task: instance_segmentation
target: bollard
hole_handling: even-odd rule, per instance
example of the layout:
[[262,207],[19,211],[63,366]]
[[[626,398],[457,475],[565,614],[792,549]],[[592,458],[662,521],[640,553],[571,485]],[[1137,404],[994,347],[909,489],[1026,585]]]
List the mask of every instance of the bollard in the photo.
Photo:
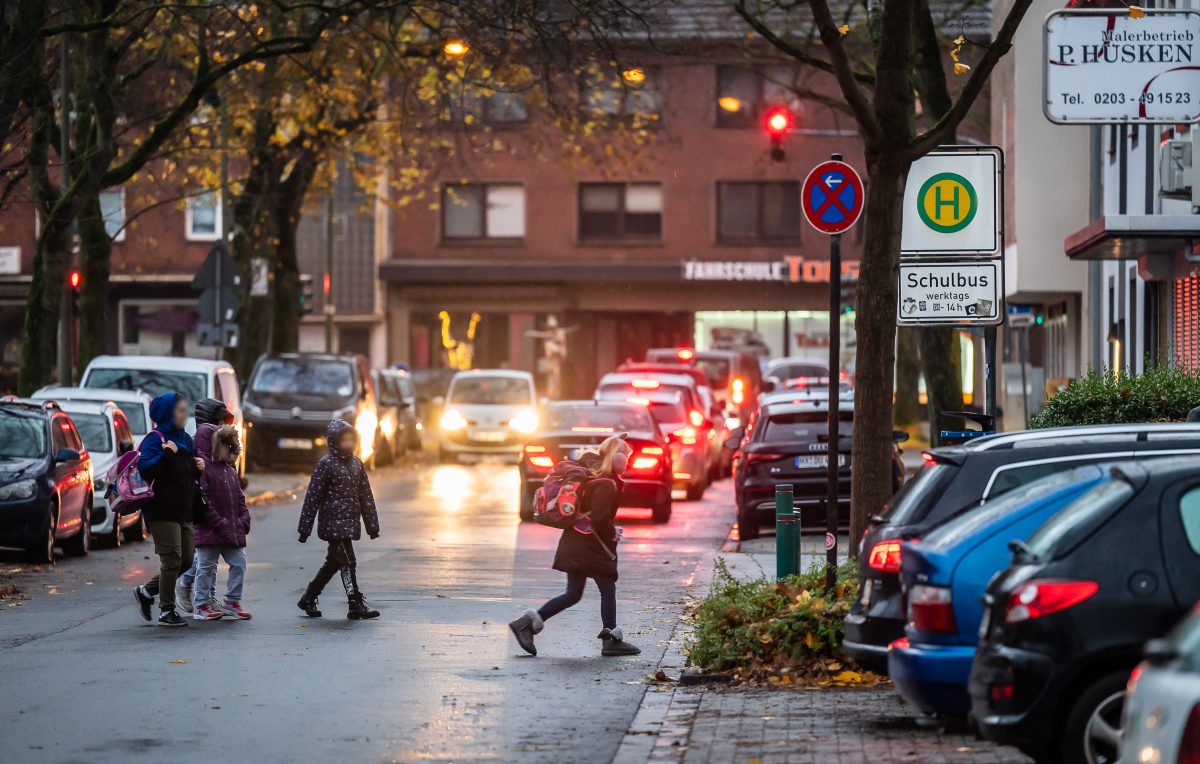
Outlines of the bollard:
[[793,486],[789,484],[777,484],[775,490],[777,579],[798,573],[799,529],[799,516],[793,509]]

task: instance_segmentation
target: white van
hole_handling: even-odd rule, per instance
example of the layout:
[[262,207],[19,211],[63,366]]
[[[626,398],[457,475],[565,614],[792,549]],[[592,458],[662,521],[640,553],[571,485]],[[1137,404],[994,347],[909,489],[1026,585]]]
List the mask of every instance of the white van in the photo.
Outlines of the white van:
[[442,463],[454,463],[464,454],[517,456],[524,442],[539,429],[539,412],[533,377],[528,372],[508,370],[473,370],[456,373],[451,380],[439,421],[439,456]]

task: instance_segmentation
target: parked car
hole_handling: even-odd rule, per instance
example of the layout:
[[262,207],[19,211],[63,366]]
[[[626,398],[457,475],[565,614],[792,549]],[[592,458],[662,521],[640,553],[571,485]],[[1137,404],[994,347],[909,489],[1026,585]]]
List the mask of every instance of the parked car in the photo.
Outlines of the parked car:
[[372,380],[377,395],[378,431],[376,447],[375,445],[377,463],[389,464],[400,458],[404,452],[406,444],[402,433],[402,410],[403,406],[394,378],[384,374],[383,370],[372,371]]
[[141,391],[132,391],[116,388],[67,387],[56,385],[50,385],[40,389],[31,396],[31,400],[42,401],[52,400],[61,403],[68,401],[80,401],[102,403],[113,402],[120,408],[134,437],[134,447],[140,446],[140,441],[152,428],[152,422],[149,411],[151,396]]
[[441,403],[444,399],[456,370],[451,368],[431,368],[415,369],[410,372],[417,402],[417,411],[421,421],[429,423],[436,423],[441,413]]
[[684,491],[687,501],[697,501],[702,499],[708,485],[708,446],[699,429],[692,425],[689,415],[692,410],[683,391],[677,388],[662,388],[637,391],[637,395],[631,395],[617,386],[606,391],[597,391],[597,400],[631,403],[646,408],[658,426],[660,434],[668,441],[673,473],[673,485],[675,489]]
[[1156,762],[1163,764],[1194,762],[1200,760],[1200,609],[1193,608],[1191,615],[1176,627],[1165,639],[1153,640],[1146,645],[1143,662],[1134,670],[1129,682],[1121,744],[1120,762]]
[[69,555],[88,555],[91,546],[92,472],[91,460],[71,418],[55,403],[8,399],[0,402],[0,546],[22,548],[33,562],[53,563],[56,543]]
[[939,448],[923,453],[924,467],[894,497],[881,514],[874,517],[859,544],[858,569],[861,595],[845,620],[844,650],[859,663],[878,672],[887,672],[887,645],[904,636],[905,611],[901,601],[899,580],[900,558],[881,552],[906,539],[920,539],[953,516],[1039,478],[1084,464],[1156,457],[1173,454],[1200,454],[1200,425],[1167,423],[1085,426],[1013,432],[980,438],[961,446]]
[[757,359],[749,354],[731,350],[712,350],[698,351],[692,348],[682,347],[678,348],[652,348],[647,351],[645,361],[652,363],[664,363],[681,362],[701,368],[708,377],[717,399],[726,411],[734,412],[743,423],[755,407],[757,395],[763,388],[761,369]]
[[401,432],[405,450],[414,452],[419,451],[423,448],[423,434],[424,426],[422,418],[418,410],[418,399],[414,376],[405,370],[397,369],[384,369],[383,374],[394,381],[401,404],[400,415]]
[[109,509],[108,498],[110,484],[107,479],[108,472],[121,456],[135,448],[135,439],[124,412],[112,402],[98,403],[78,401],[65,401],[58,404],[71,418],[91,459],[93,479],[92,486],[91,531],[93,538],[101,538],[113,547],[121,546],[123,532],[133,540],[143,540],[147,531],[138,512],[119,517]]
[[[757,538],[762,525],[774,526],[776,485],[782,483],[792,484],[794,506],[800,511],[801,528],[825,530],[826,526],[824,503],[827,493],[828,435],[828,402],[811,401],[800,403],[782,403],[765,406],[757,411],[746,428],[732,431],[728,447],[735,450],[733,462],[735,496],[740,539]],[[839,468],[839,526],[848,527],[851,472],[850,448],[854,418],[852,402],[842,402],[839,414],[839,444],[836,450]],[[898,448],[893,444],[893,484],[898,487],[903,477],[903,466]]]
[[326,450],[326,429],[332,419],[342,419],[351,424],[359,435],[358,455],[369,466],[374,466],[376,445],[380,438],[376,398],[369,363],[364,356],[295,353],[260,356],[251,374],[245,395],[248,440],[259,444],[251,460],[254,466],[277,464],[308,469]]
[[[232,424],[238,429],[243,445],[237,466],[239,475],[244,477],[247,456],[252,449],[245,426],[241,390],[233,367],[226,361],[168,356],[139,356],[135,355],[107,356],[94,357],[84,371],[80,385],[86,388],[112,388],[134,392],[142,392],[152,398],[167,392],[176,392],[185,396],[191,404],[205,397],[222,401],[235,419]],[[189,417],[186,428],[191,435],[195,433],[195,417]]]
[[1040,760],[1115,762],[1119,754],[1122,710],[1127,683],[1147,641],[1165,634],[1200,598],[1200,481],[1195,457],[1125,462],[1110,468],[1112,477],[1055,515],[1025,542],[1014,542],[1013,564],[994,578],[987,589],[980,641],[969,682],[973,715],[984,738],[1013,745]]
[[451,380],[439,421],[439,458],[444,463],[455,463],[463,455],[520,455],[522,444],[539,429],[538,403],[532,375],[522,371],[491,369],[458,372]]
[[982,596],[991,577],[1010,564],[1010,541],[1026,539],[1058,511],[1109,477],[1110,472],[1097,465],[1088,465],[1030,482],[955,518],[936,529],[920,541],[900,541],[902,591],[909,613],[904,637],[891,644],[888,654],[888,672],[901,696],[924,713],[966,718],[970,708],[967,684],[979,636],[979,626],[983,613]]
[[655,523],[665,523],[670,519],[672,508],[672,465],[668,441],[660,432],[647,407],[616,401],[595,400],[591,401],[565,401],[550,404],[543,413],[543,428],[523,447],[519,463],[521,482],[520,514],[522,520],[532,520],[533,494],[556,463],[564,459],[576,460],[586,453],[596,452],[603,441],[614,434],[626,433],[631,452],[626,472],[623,476],[619,507],[650,508]]

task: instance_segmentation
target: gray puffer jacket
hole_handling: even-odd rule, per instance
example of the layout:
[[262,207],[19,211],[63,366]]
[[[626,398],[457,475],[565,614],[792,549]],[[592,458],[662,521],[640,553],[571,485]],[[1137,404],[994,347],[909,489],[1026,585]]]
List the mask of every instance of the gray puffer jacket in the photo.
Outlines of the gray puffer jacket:
[[316,520],[318,538],[326,541],[339,540],[358,540],[361,535],[361,524],[365,523],[368,534],[372,537],[379,535],[379,524],[377,512],[366,470],[361,460],[352,453],[346,453],[338,448],[339,437],[346,431],[353,431],[352,425],[339,419],[331,421],[327,429],[327,444],[329,453],[321,458],[314,467],[300,517],[298,531],[301,537],[309,536]]

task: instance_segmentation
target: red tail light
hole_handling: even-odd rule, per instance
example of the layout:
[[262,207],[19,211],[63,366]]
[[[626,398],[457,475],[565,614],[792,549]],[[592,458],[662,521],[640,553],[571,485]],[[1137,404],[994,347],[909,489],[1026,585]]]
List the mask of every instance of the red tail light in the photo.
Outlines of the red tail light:
[[745,453],[745,459],[748,464],[751,463],[773,461],[785,458],[785,454],[771,453]]
[[921,585],[915,585],[908,591],[908,601],[909,619],[913,627],[919,631],[938,633],[954,633],[956,629],[950,588]]
[[1192,706],[1180,745],[1177,760],[1177,764],[1200,764],[1200,703]]
[[656,455],[660,456],[663,455],[664,451],[661,447],[657,446],[648,446],[641,449],[640,453],[644,455]]
[[922,452],[921,456],[924,462],[928,464],[936,463],[936,457],[932,454],[928,452]]
[[688,416],[690,424],[695,427],[701,427],[704,423],[704,418],[700,411],[694,410],[689,411]]
[[695,356],[695,351],[689,348],[680,348],[676,353],[676,358],[681,361],[691,361]]
[[657,469],[660,464],[660,458],[652,456],[636,456],[630,463],[630,469],[633,471],[649,471]]
[[744,380],[739,377],[732,380],[732,385],[731,398],[734,405],[740,406],[745,402],[746,396],[746,384]]
[[659,380],[651,379],[635,379],[630,383],[633,388],[641,390],[656,390],[661,387],[661,383]]
[[528,461],[531,466],[546,469],[551,469],[554,465],[554,461],[552,457],[543,455],[534,456],[528,457]]
[[695,428],[689,425],[673,432],[672,437],[676,439],[684,445],[691,445],[697,443],[697,434]]
[[876,543],[872,547],[868,559],[868,567],[883,572],[896,573],[900,571],[901,565],[901,542],[897,540],[887,540]]
[[1090,581],[1035,580],[1021,585],[1010,597],[1005,616],[1006,623],[1016,623],[1041,617],[1076,605],[1088,599],[1098,591],[1098,584]]

